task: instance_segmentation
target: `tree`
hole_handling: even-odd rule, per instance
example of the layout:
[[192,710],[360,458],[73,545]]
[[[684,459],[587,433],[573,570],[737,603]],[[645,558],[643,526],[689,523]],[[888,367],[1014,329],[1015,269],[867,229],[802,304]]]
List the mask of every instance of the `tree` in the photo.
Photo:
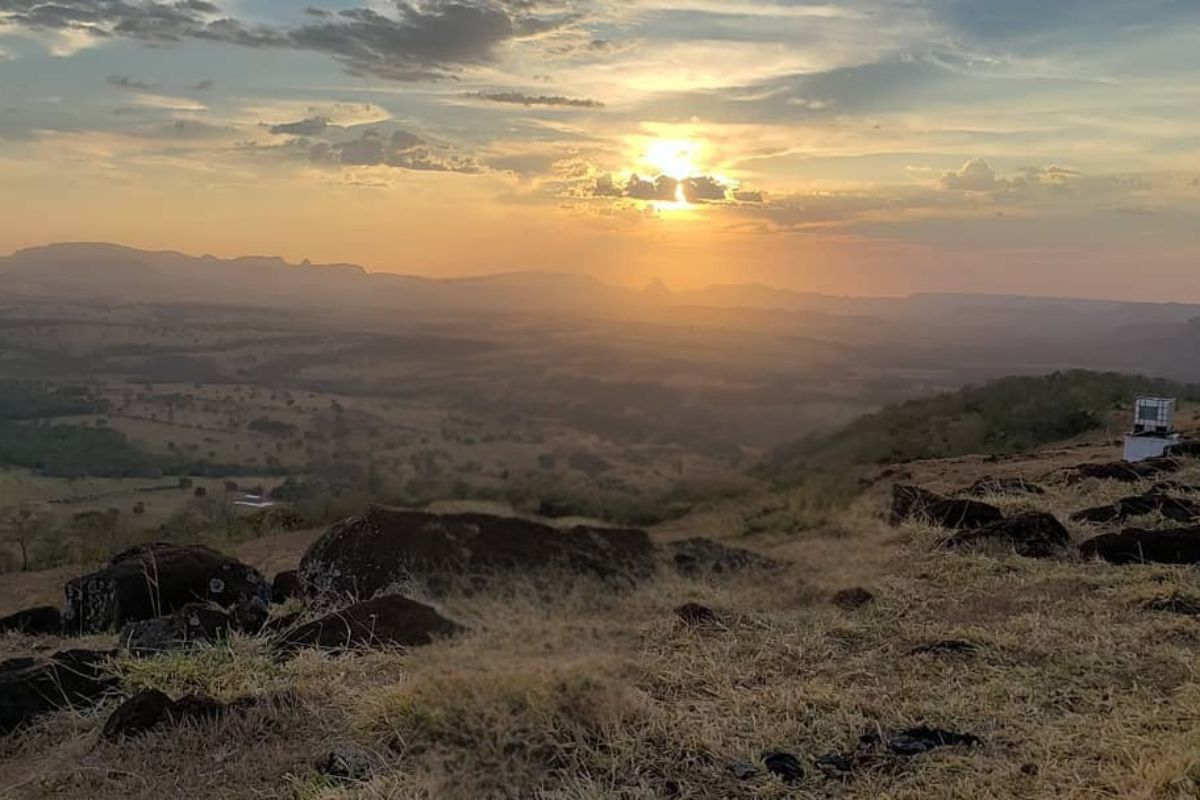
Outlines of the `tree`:
[[16,508],[6,509],[0,519],[0,534],[5,542],[16,546],[20,552],[21,562],[21,571],[28,571],[30,564],[29,552],[32,547],[47,536],[53,526],[53,520],[47,513],[38,511],[27,505],[23,505]]

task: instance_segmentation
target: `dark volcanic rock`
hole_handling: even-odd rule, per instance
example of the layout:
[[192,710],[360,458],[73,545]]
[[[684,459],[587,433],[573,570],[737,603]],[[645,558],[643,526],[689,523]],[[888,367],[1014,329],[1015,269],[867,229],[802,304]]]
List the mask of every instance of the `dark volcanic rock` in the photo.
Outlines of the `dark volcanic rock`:
[[529,520],[481,514],[440,514],[372,507],[363,516],[351,517],[334,525],[307,550],[300,565],[300,577],[306,592],[313,596],[371,597],[392,585],[419,581],[429,585],[440,576],[481,575],[504,570],[558,567],[603,577],[642,577],[653,570],[653,547],[647,534],[641,530],[583,527],[561,530]]
[[977,500],[948,498],[913,485],[896,485],[893,489],[893,502],[889,520],[894,526],[912,520],[923,520],[937,526],[961,530],[980,528],[1003,519],[1003,514],[997,507]]
[[52,635],[62,633],[63,623],[61,612],[55,607],[43,606],[24,610],[0,619],[0,633],[14,632],[29,635]]
[[856,587],[848,589],[843,589],[834,594],[832,598],[832,603],[836,606],[845,610],[854,610],[874,601],[874,596],[871,592],[861,587]]
[[281,655],[309,646],[327,649],[338,649],[376,645],[413,647],[429,644],[437,638],[452,636],[466,629],[445,617],[431,607],[399,595],[384,595],[365,602],[355,604],[288,631],[279,638],[276,646]]
[[285,570],[276,574],[272,582],[272,603],[282,603],[294,597],[299,597],[302,593],[302,585],[297,570]]
[[120,633],[120,644],[136,656],[151,655],[155,653],[186,648],[194,644],[215,642],[225,637],[234,626],[232,617],[221,610],[199,603],[192,603],[184,606],[168,616],[128,623]]
[[1091,478],[1131,483],[1156,475],[1175,472],[1181,468],[1181,463],[1173,458],[1157,458],[1133,463],[1122,461],[1099,463],[1084,463],[1069,469],[1067,474],[1077,479]]
[[769,773],[779,776],[786,783],[791,784],[801,781],[804,777],[805,773],[802,765],[798,758],[790,753],[778,751],[764,754],[762,760],[765,767]]
[[699,625],[714,624],[720,622],[719,617],[714,610],[706,606],[692,602],[688,602],[677,607],[674,611],[677,618],[689,625]]
[[697,537],[668,543],[664,546],[666,550],[671,555],[674,565],[680,573],[690,576],[713,574],[734,573],[749,570],[775,570],[784,567],[784,563],[745,549],[729,547],[709,539]]
[[918,726],[895,733],[886,738],[886,746],[892,753],[902,756],[916,756],[940,747],[971,747],[980,744],[981,740],[974,735],[923,726]]
[[1150,611],[1195,616],[1200,616],[1200,596],[1188,595],[1175,593],[1169,596],[1152,599],[1142,604],[1143,609]]
[[1102,524],[1159,512],[1169,519],[1178,522],[1193,522],[1200,518],[1200,505],[1191,499],[1174,497],[1162,491],[1152,490],[1144,494],[1127,497],[1112,504],[1082,510],[1071,514],[1071,520],[1076,521]]
[[1062,553],[1070,544],[1069,532],[1053,515],[1043,512],[1027,512],[995,522],[978,529],[957,532],[945,542],[946,546],[955,547],[983,543],[995,543],[1012,548],[1018,555],[1034,558],[1046,558]]
[[207,601],[228,608],[257,599],[265,605],[270,599],[270,586],[256,570],[234,559],[202,546],[186,546],[158,543],[127,550],[115,556],[107,567],[68,582],[65,588],[67,601],[66,624],[71,630],[82,632],[101,632],[133,621],[150,619],[173,612],[190,603]]
[[991,495],[1023,495],[1028,494],[1041,495],[1045,494],[1045,488],[1022,477],[1011,477],[1005,478],[986,476],[976,481],[960,493],[972,497],[979,497]]
[[0,734],[7,734],[44,713],[62,708],[92,705],[117,684],[116,680],[107,676],[103,670],[103,664],[113,653],[82,650],[66,650],[56,654],[47,662],[27,658],[11,659],[0,664]]
[[180,725],[190,721],[205,721],[217,719],[230,709],[250,707],[258,702],[255,698],[248,698],[227,704],[205,695],[189,694],[174,702],[163,692],[156,690],[143,690],[132,696],[119,706],[109,717],[102,732],[103,737],[110,740],[141,735],[163,724]]
[[1200,563],[1200,526],[1162,530],[1129,529],[1120,533],[1104,534],[1085,541],[1080,546],[1080,554],[1086,558],[1096,558],[1117,564],[1153,563],[1182,565]]
[[374,753],[356,745],[350,744],[338,744],[327,753],[315,764],[317,772],[341,783],[367,782],[381,767],[382,759]]

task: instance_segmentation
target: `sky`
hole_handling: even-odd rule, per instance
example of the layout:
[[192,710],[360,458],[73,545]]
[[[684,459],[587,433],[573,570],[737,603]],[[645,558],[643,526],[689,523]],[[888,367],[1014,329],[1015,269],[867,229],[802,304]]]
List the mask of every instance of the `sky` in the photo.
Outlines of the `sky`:
[[347,0],[307,6],[275,0],[0,0],[0,252],[56,241],[101,241],[219,256],[273,255],[435,277],[522,270],[579,271],[625,286],[659,279],[680,290],[715,283],[759,283],[841,295],[952,291],[1200,301],[1200,3],[1195,0],[460,0]]

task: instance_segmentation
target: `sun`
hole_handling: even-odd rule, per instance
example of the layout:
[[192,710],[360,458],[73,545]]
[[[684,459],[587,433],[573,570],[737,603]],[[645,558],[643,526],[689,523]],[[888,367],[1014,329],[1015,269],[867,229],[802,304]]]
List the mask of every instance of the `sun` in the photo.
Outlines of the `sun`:
[[662,139],[649,142],[643,159],[660,174],[679,180],[694,176],[699,171],[696,163],[699,147],[695,142],[679,139]]

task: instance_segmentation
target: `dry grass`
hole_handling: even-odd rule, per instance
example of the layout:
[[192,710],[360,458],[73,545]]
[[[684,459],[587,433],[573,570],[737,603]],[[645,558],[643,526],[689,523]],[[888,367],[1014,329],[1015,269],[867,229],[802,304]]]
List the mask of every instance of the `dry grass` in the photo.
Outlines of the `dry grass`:
[[[1200,789],[1200,619],[1142,609],[1145,601],[1178,593],[1200,595],[1198,570],[1150,566],[1114,567],[1072,559],[1034,561],[1007,554],[951,553],[935,548],[939,533],[923,527],[887,528],[878,517],[887,487],[880,487],[829,527],[796,535],[766,530],[747,541],[795,565],[782,574],[700,582],[668,576],[621,593],[582,579],[521,579],[480,592],[462,592],[443,599],[444,611],[471,627],[469,635],[410,652],[374,652],[338,657],[310,653],[280,665],[253,638],[145,662],[117,662],[125,691],[152,685],[174,695],[200,689],[224,698],[290,691],[296,702],[232,716],[222,722],[115,744],[100,743],[97,731],[112,703],[95,712],[53,715],[0,749],[0,797],[364,798],[531,798],[581,800],[660,798],[964,798],[1196,800]],[[977,734],[981,747],[942,749],[910,759],[885,759],[847,779],[827,777],[812,764],[823,753],[852,751],[862,732],[893,730],[921,723]],[[964,461],[913,466],[914,479],[943,490],[967,484],[983,473],[1041,475],[1059,462],[1087,460],[1068,450],[1065,455],[1000,464]],[[338,741],[353,742],[375,754],[384,768],[365,783],[343,785],[316,773],[313,761]],[[1008,507],[1048,507],[1060,515],[1138,490],[1090,483],[1051,483],[1045,497],[998,500]],[[776,748],[795,753],[806,766],[806,778],[791,786],[761,771],[761,755]],[[853,612],[836,609],[827,600],[834,590],[861,583],[876,593],[877,601]],[[734,533],[746,510],[729,509],[693,519],[695,533]],[[678,621],[671,609],[688,600],[717,610],[720,623],[696,626]],[[975,643],[971,653],[912,653],[914,647],[951,638]],[[729,768],[743,760],[759,764],[759,775],[739,780]],[[1200,469],[1175,477],[1200,483]],[[664,536],[684,534],[677,523]]]

